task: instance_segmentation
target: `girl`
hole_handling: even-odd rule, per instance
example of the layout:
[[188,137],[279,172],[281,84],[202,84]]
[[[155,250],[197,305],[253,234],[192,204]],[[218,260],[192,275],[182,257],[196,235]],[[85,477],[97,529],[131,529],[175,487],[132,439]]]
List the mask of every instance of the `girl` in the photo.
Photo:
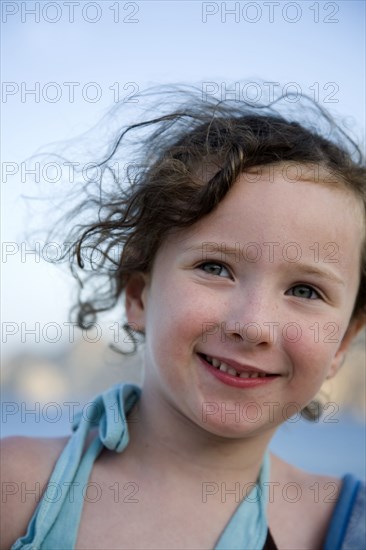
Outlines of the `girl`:
[[[282,116],[271,107],[202,100],[193,93],[177,111],[130,126],[123,132],[102,164],[97,192],[83,202],[82,212],[90,206],[99,210],[90,223],[75,225],[76,208],[70,215],[73,225],[68,241],[76,243],[72,265],[75,275],[79,267],[90,274],[81,284],[77,316],[80,327],[87,327],[99,312],[112,308],[124,294],[127,321],[126,328],[136,341],[143,335],[145,374],[143,389],[129,383],[115,386],[95,399],[93,415],[76,417],[71,438],[48,440],[12,438],[3,442],[3,472],[8,498],[3,499],[3,548],[82,549],[313,549],[360,548],[364,546],[363,508],[365,500],[362,483],[350,476],[339,479],[306,473],[269,454],[268,444],[279,425],[298,410],[313,420],[320,409],[312,401],[325,380],[335,376],[353,339],[365,323],[365,168],[356,145],[334,126],[332,140],[313,128]],[[127,185],[116,172],[115,163],[127,140],[142,148]],[[319,124],[331,124],[329,116],[318,107]],[[39,504],[26,492],[39,488],[43,492]],[[314,485],[319,489],[319,498],[314,498]],[[85,250],[93,251],[86,263]]]

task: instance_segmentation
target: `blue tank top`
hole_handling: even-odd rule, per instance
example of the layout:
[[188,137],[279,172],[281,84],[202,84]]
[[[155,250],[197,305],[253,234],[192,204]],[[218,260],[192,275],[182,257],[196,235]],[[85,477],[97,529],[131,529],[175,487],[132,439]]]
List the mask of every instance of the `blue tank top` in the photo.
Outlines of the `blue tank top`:
[[[28,526],[27,533],[13,544],[10,550],[70,550],[75,548],[84,500],[83,490],[87,485],[94,462],[104,447],[112,451],[121,453],[129,443],[129,435],[126,417],[141,395],[141,389],[134,384],[126,383],[114,386],[94,399],[88,408],[88,412],[80,411],[75,417],[73,425],[73,433],[58,460],[42,497]],[[239,505],[218,539],[214,550],[241,550],[248,548],[261,550],[268,544],[266,510],[269,494],[269,456],[268,451],[264,457],[257,484]],[[350,525],[364,515],[365,498],[359,498],[364,492],[364,485],[348,474],[343,480],[342,490],[332,519],[324,550],[335,550],[343,548],[344,541],[352,535],[352,542],[359,541],[362,534],[359,527],[350,529]],[[90,429],[98,427],[98,434],[83,454],[85,443]],[[357,510],[356,516],[351,512]],[[359,544],[358,548],[366,547]]]

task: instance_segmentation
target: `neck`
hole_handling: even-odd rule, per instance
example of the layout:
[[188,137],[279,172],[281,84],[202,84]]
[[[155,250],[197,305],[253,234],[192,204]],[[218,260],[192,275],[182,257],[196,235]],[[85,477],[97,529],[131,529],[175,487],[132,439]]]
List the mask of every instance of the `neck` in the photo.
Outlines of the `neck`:
[[130,450],[134,455],[138,457],[144,470],[161,469],[166,476],[179,470],[180,477],[187,475],[190,479],[206,478],[214,475],[222,479],[238,479],[238,475],[247,481],[256,481],[262,461],[270,440],[274,433],[275,429],[269,430],[251,437],[225,437],[211,433],[195,423],[184,415],[167,400],[162,397],[160,390],[146,380],[141,397],[129,418]]

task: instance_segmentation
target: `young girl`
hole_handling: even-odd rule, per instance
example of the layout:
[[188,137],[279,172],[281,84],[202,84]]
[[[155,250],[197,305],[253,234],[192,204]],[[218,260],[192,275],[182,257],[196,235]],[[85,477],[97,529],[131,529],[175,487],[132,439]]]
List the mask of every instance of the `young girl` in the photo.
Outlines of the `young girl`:
[[[365,546],[364,484],[349,475],[341,479],[307,473],[268,453],[268,445],[278,426],[298,410],[308,418],[318,418],[313,399],[325,380],[335,376],[355,335],[365,324],[365,168],[356,145],[334,126],[332,139],[323,137],[321,132],[280,115],[273,106],[257,108],[246,104],[204,101],[192,93],[178,110],[131,126],[123,132],[102,164],[98,192],[88,197],[80,211],[90,206],[97,210],[92,222],[76,225],[78,210],[71,212],[73,249],[80,269],[89,270],[90,278],[83,281],[78,306],[78,322],[82,328],[94,321],[97,313],[112,308],[124,294],[129,334],[144,338],[144,390],[131,383],[117,385],[96,398],[92,414],[77,416],[71,438],[55,439],[11,438],[3,442],[3,450],[2,549],[247,549],[359,549]],[[128,184],[115,171],[115,161],[130,136],[133,144],[143,145]],[[328,115],[318,108],[319,125],[331,123]],[[86,262],[83,254],[87,249],[99,253]],[[37,506],[36,491],[43,493]]]

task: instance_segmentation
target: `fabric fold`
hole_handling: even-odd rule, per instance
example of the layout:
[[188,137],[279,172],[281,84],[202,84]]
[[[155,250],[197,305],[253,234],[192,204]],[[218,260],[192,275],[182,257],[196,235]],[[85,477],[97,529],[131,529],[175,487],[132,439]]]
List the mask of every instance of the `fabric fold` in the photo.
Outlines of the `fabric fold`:
[[[38,505],[28,526],[27,533],[13,544],[10,550],[60,550],[71,549],[75,547],[84,500],[84,492],[94,463],[104,446],[113,451],[122,452],[128,444],[129,440],[128,426],[126,415],[138,400],[142,390],[134,384],[127,383],[122,385],[116,385],[95,398],[87,412],[83,409],[76,414],[72,427],[74,431],[59,458],[48,482],[42,498]],[[83,455],[85,443],[90,430],[98,426],[98,433]]]

